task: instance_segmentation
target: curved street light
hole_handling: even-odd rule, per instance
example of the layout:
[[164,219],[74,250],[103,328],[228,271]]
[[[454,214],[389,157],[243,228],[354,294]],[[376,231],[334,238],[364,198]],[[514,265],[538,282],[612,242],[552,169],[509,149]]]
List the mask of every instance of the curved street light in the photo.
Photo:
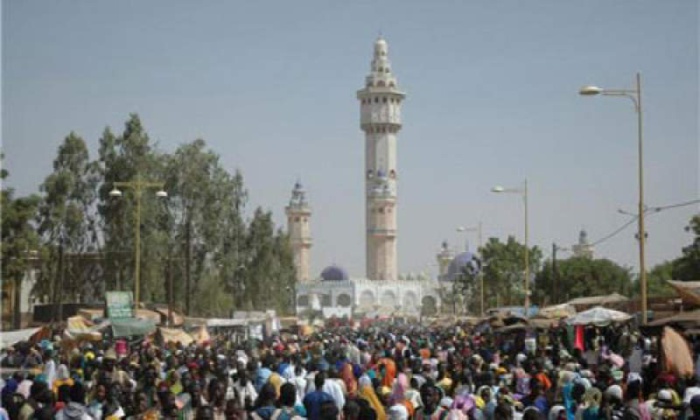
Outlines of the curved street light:
[[166,198],[168,195],[164,189],[164,183],[160,182],[155,182],[142,180],[139,173],[134,180],[126,182],[113,182],[113,189],[109,192],[109,196],[115,198],[122,197],[123,193],[117,188],[131,188],[134,192],[136,203],[134,224],[135,240],[135,249],[134,296],[134,304],[135,312],[138,308],[140,299],[140,236],[141,214],[141,199],[144,190],[150,188],[159,188],[155,195],[157,198]]
[[523,188],[505,188],[502,186],[495,186],[491,188],[491,191],[495,193],[513,193],[522,195],[524,202],[524,225],[525,247],[525,267],[524,290],[525,294],[524,311],[526,317],[529,312],[529,305],[530,301],[529,296],[529,283],[530,279],[529,260],[529,234],[528,211],[528,186],[527,179],[525,179]]
[[638,195],[639,199],[638,206],[638,229],[640,272],[641,302],[642,324],[647,324],[647,283],[645,259],[645,222],[644,189],[643,147],[642,110],[642,100],[641,77],[639,71],[636,75],[636,86],[632,89],[607,89],[590,85],[584,86],[579,90],[579,94],[585,96],[601,95],[608,96],[616,96],[625,97],[631,100],[634,104],[637,115],[638,147]]

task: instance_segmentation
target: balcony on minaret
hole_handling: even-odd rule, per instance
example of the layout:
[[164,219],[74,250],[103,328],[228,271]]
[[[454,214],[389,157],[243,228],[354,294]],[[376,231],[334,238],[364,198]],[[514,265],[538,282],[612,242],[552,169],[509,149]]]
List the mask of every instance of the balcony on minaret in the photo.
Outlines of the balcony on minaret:
[[371,235],[379,237],[392,237],[390,238],[396,237],[396,229],[380,228],[372,228],[367,231],[371,234]]

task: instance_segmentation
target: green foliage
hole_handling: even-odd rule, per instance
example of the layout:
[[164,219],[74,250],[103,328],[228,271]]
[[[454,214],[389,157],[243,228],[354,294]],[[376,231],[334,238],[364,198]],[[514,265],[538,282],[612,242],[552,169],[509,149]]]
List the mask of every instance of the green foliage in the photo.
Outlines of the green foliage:
[[[631,277],[630,270],[619,265],[607,259],[593,259],[582,257],[575,257],[557,261],[557,276],[554,275],[551,261],[547,261],[536,278],[534,290],[534,299],[544,305],[563,302],[579,297],[604,295],[614,293],[629,295],[631,291]],[[557,289],[556,302],[552,299]]]
[[[58,148],[52,172],[47,175],[40,188],[42,196],[15,199],[11,190],[2,191],[3,275],[5,279],[22,278],[27,263],[18,257],[28,250],[39,249],[43,267],[35,292],[39,296],[55,297],[55,280],[58,276],[59,244],[64,244],[65,300],[101,300],[105,290],[133,290],[135,237],[137,228],[141,239],[140,288],[142,301],[164,303],[170,300],[168,279],[172,280],[174,305],[182,311],[189,302],[192,316],[228,316],[232,309],[276,309],[283,312],[292,310],[295,275],[291,248],[287,236],[274,226],[271,213],[257,209],[249,223],[243,217],[248,195],[240,172],[231,173],[221,164],[219,156],[200,139],[181,145],[171,154],[160,151],[151,141],[138,115],[132,114],[125,123],[122,133],[116,134],[108,127],[102,132],[96,159],[91,161],[86,143],[78,134],[70,132]],[[121,187],[122,197],[110,197],[115,182],[129,183],[132,187],[136,179],[164,183],[168,196],[167,201],[155,197],[156,188],[145,188],[142,193],[140,225],[135,224],[136,194],[134,188]],[[0,167],[0,177],[8,174]]]
[[[525,246],[517,241],[513,236],[509,236],[505,243],[496,238],[491,238],[480,250],[483,264],[485,307],[489,307],[509,305],[522,305],[524,301]],[[528,258],[530,275],[532,279],[538,272],[541,265],[542,251],[536,246],[530,248]]]
[[[163,156],[154,148],[137,114],[131,114],[125,125],[121,135],[115,136],[109,127],[105,129],[99,141],[98,157],[100,164],[100,175],[104,181],[100,186],[98,192],[97,207],[103,234],[102,253],[104,257],[104,290],[133,290],[134,285],[135,213],[136,199],[133,188],[122,188],[122,197],[116,199],[108,194],[114,187],[114,182],[132,182],[138,177],[145,180],[161,180],[163,173]],[[159,268],[163,263],[164,236],[157,223],[157,217],[166,211],[164,202],[157,200],[152,189],[147,189],[143,194],[141,201],[141,222],[139,227],[141,236],[141,294],[145,299],[164,296],[162,272]]]
[[102,277],[95,259],[88,256],[97,250],[99,245],[98,214],[94,205],[100,180],[98,165],[90,161],[87,147],[85,141],[72,131],[59,147],[53,163],[53,172],[47,176],[40,188],[42,199],[37,213],[38,229],[46,254],[42,261],[42,267],[36,293],[40,295],[53,295],[54,290],[49,289],[53,279],[58,276],[59,257],[58,246],[62,242],[67,256],[64,267],[69,284],[63,285],[63,295],[75,297],[79,294],[90,299],[102,294]]
[[245,307],[262,308],[277,308],[285,312],[290,312],[293,300],[295,273],[292,252],[288,239],[281,231],[275,232],[271,213],[257,208],[250,223],[245,240],[245,267],[243,279],[244,280],[241,304]]
[[688,281],[693,281],[700,280],[700,213],[692,218],[686,230],[693,233],[694,237],[692,243],[682,249],[682,256],[674,260],[672,270],[673,278],[677,280]]
[[[2,237],[0,244],[2,259],[2,276],[3,282],[14,282],[13,289],[16,293],[12,298],[14,302],[13,328],[19,328],[19,287],[29,267],[29,258],[30,252],[36,251],[39,243],[36,227],[33,223],[40,200],[37,195],[14,198],[14,190],[3,187],[0,198],[1,217],[0,221]],[[3,168],[1,176],[3,180],[9,175]]]
[[647,274],[647,285],[648,295],[651,297],[669,297],[675,295],[674,289],[666,282],[669,280],[673,280],[673,271],[674,261],[666,261],[653,267]]

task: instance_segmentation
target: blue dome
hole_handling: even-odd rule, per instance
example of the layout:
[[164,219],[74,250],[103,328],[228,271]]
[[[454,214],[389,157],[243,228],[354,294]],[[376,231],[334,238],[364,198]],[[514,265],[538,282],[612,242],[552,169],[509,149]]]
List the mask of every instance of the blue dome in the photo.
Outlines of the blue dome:
[[321,276],[322,281],[343,281],[349,279],[348,275],[345,269],[336,265],[332,265],[327,267],[322,271]]
[[448,267],[447,275],[445,280],[452,281],[456,278],[463,273],[465,267],[470,266],[475,269],[479,270],[479,261],[473,253],[467,251],[459,254],[453,258]]

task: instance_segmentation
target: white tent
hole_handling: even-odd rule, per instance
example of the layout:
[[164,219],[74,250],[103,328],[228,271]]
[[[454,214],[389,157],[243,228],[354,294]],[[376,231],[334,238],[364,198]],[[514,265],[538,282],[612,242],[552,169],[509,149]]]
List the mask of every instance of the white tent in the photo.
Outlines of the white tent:
[[4,349],[13,345],[19,342],[28,340],[42,328],[31,328],[29,329],[18,330],[12,331],[2,331],[0,334],[0,349]]
[[597,306],[588,310],[578,313],[565,321],[570,325],[586,325],[605,326],[617,322],[624,322],[629,320],[633,317],[626,313]]

